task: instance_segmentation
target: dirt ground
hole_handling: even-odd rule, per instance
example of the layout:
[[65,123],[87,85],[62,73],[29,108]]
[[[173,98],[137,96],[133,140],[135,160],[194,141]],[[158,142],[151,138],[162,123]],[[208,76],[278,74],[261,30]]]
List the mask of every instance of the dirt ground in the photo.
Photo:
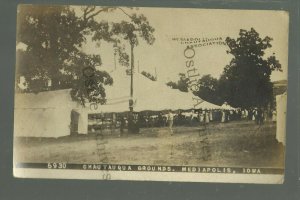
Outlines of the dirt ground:
[[78,163],[100,163],[104,161],[111,164],[168,165],[219,166],[238,167],[263,167],[284,168],[284,147],[276,141],[275,137],[276,129],[276,125],[271,122],[267,122],[263,125],[255,125],[253,121],[239,121],[241,122],[218,123],[211,123],[206,127],[202,126],[196,127],[173,127],[174,134],[171,136],[168,127],[158,128],[151,128],[141,129],[141,133],[137,135],[131,135],[127,134],[120,136],[118,132],[105,134],[103,138],[93,134],[88,135],[70,136],[56,139],[52,138],[16,138],[14,146],[14,158],[16,162],[29,162],[40,163],[55,162]]

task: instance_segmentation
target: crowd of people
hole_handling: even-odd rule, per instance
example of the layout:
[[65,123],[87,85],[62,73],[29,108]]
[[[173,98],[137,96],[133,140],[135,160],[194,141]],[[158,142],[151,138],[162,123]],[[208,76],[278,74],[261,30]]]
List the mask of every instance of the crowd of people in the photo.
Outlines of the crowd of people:
[[167,127],[168,125],[172,133],[172,126],[197,126],[208,123],[217,122],[226,123],[230,121],[243,120],[251,120],[258,124],[263,124],[265,120],[271,119],[272,121],[276,121],[276,111],[268,111],[258,108],[246,110],[246,109],[223,110],[219,109],[193,109],[184,111],[180,110],[176,111],[146,112],[131,112],[116,114],[118,113],[112,113],[109,115],[96,115],[90,119],[95,123],[90,123],[89,129],[120,128],[121,134],[126,129],[134,133],[138,133],[140,128]]

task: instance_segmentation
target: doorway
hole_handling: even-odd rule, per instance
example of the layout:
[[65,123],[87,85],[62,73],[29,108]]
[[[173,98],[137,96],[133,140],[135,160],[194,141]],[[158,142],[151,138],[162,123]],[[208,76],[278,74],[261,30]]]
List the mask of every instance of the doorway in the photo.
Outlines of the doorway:
[[80,114],[77,112],[73,110],[71,112],[71,119],[70,130],[71,134],[70,132],[71,135],[76,135],[78,134],[78,130],[79,116]]

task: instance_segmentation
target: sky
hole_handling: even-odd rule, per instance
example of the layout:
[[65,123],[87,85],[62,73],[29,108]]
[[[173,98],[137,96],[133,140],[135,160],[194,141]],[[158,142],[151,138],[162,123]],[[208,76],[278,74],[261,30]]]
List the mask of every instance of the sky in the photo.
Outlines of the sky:
[[[201,39],[206,38],[211,39],[218,38],[218,41],[224,41],[226,37],[237,38],[240,29],[250,30],[252,27],[259,33],[261,38],[268,36],[273,38],[272,47],[266,51],[265,58],[275,53],[276,57],[280,62],[282,66],[283,72],[273,72],[271,76],[272,81],[287,79],[288,59],[288,22],[289,19],[287,11],[245,10],[205,9],[179,8],[122,8],[129,14],[135,13],[142,14],[146,16],[151,26],[155,28],[154,35],[156,39],[153,45],[149,45],[140,39],[139,44],[134,50],[135,60],[135,70],[146,71],[154,75],[156,71],[159,81],[165,82],[178,80],[178,73],[186,73],[187,68],[184,63],[188,60],[184,57],[184,51],[187,45],[173,40],[175,38],[196,38]],[[210,46],[195,47],[194,66],[200,75],[210,74],[217,79],[225,67],[233,57],[225,52],[229,48],[225,45],[212,45]],[[103,64],[99,67],[109,71],[115,67],[114,58],[114,51],[111,43],[101,42],[100,47],[95,42],[88,39],[82,50],[87,53],[94,54],[100,54]],[[119,10],[108,13],[101,13],[95,19],[99,21],[103,20],[111,22],[129,21],[129,17]],[[80,6],[73,6],[77,15],[81,15]],[[124,42],[126,49],[129,50],[128,42]],[[123,67],[117,63],[117,68]],[[16,48],[22,48],[20,45]]]
[[[261,38],[268,36],[273,38],[272,47],[266,51],[266,58],[274,53],[282,66],[283,72],[273,72],[271,79],[273,81],[287,79],[288,57],[288,13],[284,11],[274,11],[236,10],[206,9],[172,8],[139,8],[135,9],[123,8],[129,14],[135,13],[145,15],[150,23],[155,29],[154,35],[156,39],[153,45],[149,45],[139,39],[139,44],[134,50],[136,71],[139,65],[139,71],[145,71],[154,74],[156,69],[158,80],[164,82],[178,80],[178,73],[186,73],[187,68],[184,63],[188,60],[184,56],[184,51],[187,45],[171,39],[175,38],[218,38],[219,41],[224,41],[226,37],[237,38],[240,30],[241,29],[249,30],[253,28],[259,33]],[[195,53],[193,60],[197,71],[201,75],[210,74],[214,77],[218,78],[225,67],[233,57],[225,51],[229,48],[225,45],[212,45],[210,46],[194,47]],[[102,41],[99,48],[94,41],[88,40],[82,49],[85,53],[100,54],[103,64],[103,69],[114,69],[114,57],[112,45]],[[101,14],[97,16],[96,21],[106,20],[114,22],[118,22],[122,20],[129,21],[129,18],[118,9],[110,13]],[[79,7],[74,7],[78,15],[81,15]],[[129,50],[129,46],[125,41],[124,46]],[[117,62],[117,68],[122,67]]]

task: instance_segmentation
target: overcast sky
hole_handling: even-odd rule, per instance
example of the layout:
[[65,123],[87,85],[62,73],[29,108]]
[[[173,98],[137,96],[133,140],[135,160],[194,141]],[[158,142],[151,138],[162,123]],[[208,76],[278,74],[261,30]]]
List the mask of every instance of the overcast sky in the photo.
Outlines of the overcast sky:
[[[123,8],[129,13],[143,14],[147,17],[149,22],[155,29],[155,36],[156,40],[154,44],[150,46],[140,40],[139,46],[135,48],[135,65],[137,70],[138,61],[140,70],[144,70],[153,74],[156,68],[159,81],[165,82],[169,80],[178,80],[178,73],[186,73],[185,63],[186,59],[183,54],[186,45],[181,44],[172,40],[173,37],[184,37],[211,38],[222,37],[223,41],[227,37],[237,38],[240,29],[244,29],[248,30],[252,27],[263,37],[268,36],[274,39],[272,42],[272,48],[268,50],[266,56],[270,56],[273,52],[282,65],[283,72],[276,72],[272,74],[272,80],[278,80],[287,79],[288,55],[288,13],[283,11],[261,11],[239,10],[200,9],[162,8],[145,8],[133,9]],[[210,74],[217,78],[222,73],[224,66],[228,64],[232,57],[226,53],[227,47],[224,45],[214,45],[205,47],[195,47],[195,56],[194,58],[195,66],[201,75]],[[103,41],[99,49],[94,42],[89,41],[83,48],[86,53],[101,54],[104,68],[114,68],[114,61],[112,44],[107,44]],[[117,22],[122,20],[129,21],[128,17],[118,10],[111,13],[99,15],[95,20],[105,20]]]

